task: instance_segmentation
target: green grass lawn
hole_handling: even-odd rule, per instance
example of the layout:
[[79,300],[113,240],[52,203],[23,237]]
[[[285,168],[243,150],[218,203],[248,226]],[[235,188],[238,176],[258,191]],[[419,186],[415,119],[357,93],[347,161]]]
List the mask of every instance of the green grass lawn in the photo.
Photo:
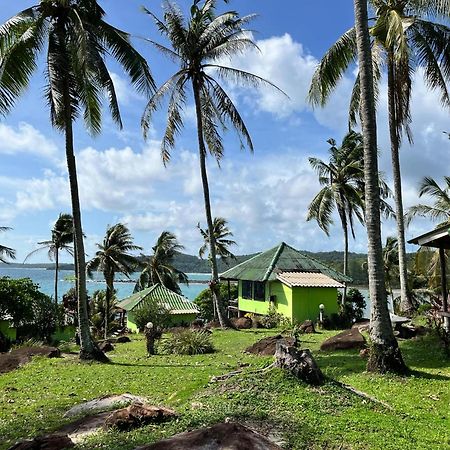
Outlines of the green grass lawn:
[[[152,403],[172,407],[178,411],[180,418],[170,423],[146,427],[129,433],[111,432],[98,434],[85,443],[84,448],[128,449],[166,437],[181,431],[215,423],[229,418],[272,433],[284,441],[286,448],[303,449],[450,449],[450,365],[440,350],[437,342],[432,336],[400,343],[404,358],[413,372],[409,377],[381,376],[365,373],[365,363],[355,350],[325,353],[318,350],[320,343],[336,331],[304,336],[302,345],[311,349],[325,374],[389,404],[392,410],[357,396],[329,382],[320,388],[310,387],[274,368],[266,372],[251,372],[270,363],[272,358],[244,354],[241,350],[259,339],[276,332],[263,330],[233,331],[218,331],[213,332],[213,340],[218,352],[210,355],[194,356],[159,356],[145,358],[145,345],[141,337],[135,337],[132,343],[117,345],[115,351],[108,353],[113,364],[81,363],[73,356],[57,359],[34,358],[33,362],[11,373],[0,375],[0,449],[7,448],[18,439],[51,432],[68,421],[61,416],[73,405],[101,396],[126,392],[147,397]],[[209,384],[209,377],[226,373],[242,366],[245,372],[222,383]]]

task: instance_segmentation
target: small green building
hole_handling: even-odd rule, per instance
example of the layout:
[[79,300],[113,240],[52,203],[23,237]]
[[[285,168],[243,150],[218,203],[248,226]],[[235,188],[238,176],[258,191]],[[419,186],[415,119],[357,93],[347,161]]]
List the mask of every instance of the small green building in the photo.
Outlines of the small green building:
[[189,324],[195,319],[199,313],[198,307],[186,298],[174,292],[159,283],[148,288],[138,292],[124,299],[117,304],[117,308],[126,311],[126,326],[133,332],[139,332],[134,319],[134,312],[145,304],[146,301],[157,301],[170,311],[171,321],[172,326]]
[[283,242],[278,246],[259,254],[221,274],[221,280],[238,281],[238,312],[241,317],[246,313],[254,313],[258,315],[263,315],[267,314],[271,305],[277,311],[294,322],[301,322],[305,320],[316,320],[319,315],[319,305],[324,304],[324,314],[328,315],[339,312],[337,300],[338,288],[343,288],[345,282],[351,282],[350,278],[307,255],[303,254]]

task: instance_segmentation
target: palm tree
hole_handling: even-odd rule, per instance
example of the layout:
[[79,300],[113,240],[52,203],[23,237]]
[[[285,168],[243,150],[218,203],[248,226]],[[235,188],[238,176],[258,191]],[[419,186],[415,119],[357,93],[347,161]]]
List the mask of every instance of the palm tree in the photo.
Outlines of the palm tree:
[[184,248],[178,241],[175,235],[168,231],[163,231],[157,240],[156,244],[152,247],[153,253],[152,257],[147,258],[143,265],[143,269],[137,282],[134,291],[137,292],[158,283],[181,295],[180,283],[188,284],[188,278],[186,274],[173,266],[173,259],[176,253],[180,251]]
[[[228,248],[233,245],[237,245],[234,240],[228,239],[233,236],[233,234],[228,227],[226,219],[217,216],[213,221],[213,232],[216,244],[216,255],[220,256],[221,259],[225,261],[228,259],[236,259],[235,255]],[[204,241],[204,242],[199,251],[199,257],[202,259],[208,251],[209,245],[209,234],[207,229],[202,229],[198,223],[197,226]]]
[[94,271],[102,271],[106,284],[105,306],[106,310],[104,329],[104,337],[107,338],[108,328],[108,319],[111,301],[114,295],[114,281],[116,273],[121,273],[128,277],[134,271],[138,264],[137,258],[128,252],[141,250],[141,247],[134,245],[132,237],[129,230],[124,224],[118,223],[118,224],[108,227],[102,244],[97,244],[98,250],[93,258],[87,264],[86,269],[89,276],[92,277]]
[[[363,140],[361,134],[351,131],[344,137],[341,147],[337,148],[334,138],[327,141],[331,146],[329,150],[331,160],[327,163],[317,158],[309,158],[310,164],[319,176],[319,182],[322,187],[311,202],[308,208],[307,221],[316,220],[320,228],[329,236],[329,229],[333,222],[332,216],[334,209],[338,212],[344,236],[344,252],[343,273],[347,276],[348,268],[348,234],[349,228],[354,239],[355,238],[354,223],[355,216],[362,225],[364,221],[363,210],[364,206],[360,186],[364,178],[363,164],[361,160],[363,147]],[[341,301],[345,302],[345,291]]]
[[[182,111],[188,99],[188,87],[192,88],[196,113],[199,159],[209,240],[212,275],[210,286],[215,304],[219,307],[218,276],[216,250],[206,163],[207,151],[219,162],[223,156],[224,148],[220,132],[225,130],[229,124],[236,130],[242,147],[246,146],[253,152],[253,144],[246,126],[233,102],[218,81],[226,80],[241,83],[254,88],[262,83],[272,85],[267,81],[250,73],[230,67],[222,65],[220,60],[256,47],[244,27],[254,16],[239,17],[237,12],[231,11],[215,16],[215,0],[207,0],[199,7],[200,0],[194,0],[188,21],[176,5],[165,2],[163,20],[159,20],[153,13],[144,9],[154,20],[160,32],[169,39],[172,49],[149,40],[155,47],[179,65],[179,70],[161,86],[150,99],[143,114],[142,125],[145,137],[148,131],[151,117],[164,98],[169,97],[167,125],[161,146],[162,158],[165,164],[170,160],[170,152],[175,146],[175,140],[184,125]],[[225,325],[222,313],[218,308],[218,316],[221,326]]]
[[[450,48],[447,44],[450,38],[450,28],[438,21],[443,18],[449,19],[450,13],[448,1],[436,0],[423,1],[415,0],[368,0],[375,11],[375,21],[370,30],[372,41],[372,55],[374,79],[378,86],[385,65],[387,70],[389,126],[394,187],[394,193],[399,251],[399,271],[401,290],[401,310],[408,312],[413,307],[407,293],[407,266],[404,231],[405,227],[404,221],[399,153],[402,137],[405,133],[411,143],[412,135],[409,126],[411,122],[410,106],[413,74],[422,68],[426,83],[429,87],[440,91],[442,104],[450,107],[450,97],[446,84],[450,79]],[[309,94],[310,101],[314,104],[324,104],[339,80],[356,57],[356,40],[355,27],[345,33],[328,51],[322,60],[314,75]],[[360,98],[360,75],[356,80],[350,105],[350,119],[354,122],[359,108]],[[377,85],[374,94],[377,99]]]
[[[0,262],[3,263],[8,263],[8,262],[6,258],[15,259],[16,257],[16,253],[14,249],[1,245],[0,246]],[[8,227],[0,227],[0,232],[4,232],[9,230],[12,228]]]
[[394,297],[392,285],[393,279],[398,273],[398,240],[394,237],[387,237],[385,246],[383,249],[383,257],[385,278],[387,287],[389,292],[391,296],[393,307],[394,305]]
[[110,56],[120,63],[138,91],[150,96],[154,89],[154,84],[147,64],[140,54],[134,50],[127,33],[117,29],[104,21],[105,12],[95,0],[40,0],[36,6],[25,9],[4,23],[0,28],[0,113],[7,114],[28,85],[46,48],[45,63],[46,86],[45,95],[50,112],[52,126],[64,133],[74,224],[75,265],[77,269],[77,292],[79,303],[80,359],[106,359],[94,344],[89,331],[85,268],[85,257],[74,147],[73,123],[82,114],[87,128],[93,135],[101,131],[102,95],[106,96],[113,120],[121,127],[121,118],[113,82],[106,65],[106,57]]
[[38,242],[39,248],[29,253],[25,258],[24,262],[33,255],[43,250],[47,250],[50,261],[55,261],[55,270],[54,293],[55,303],[58,304],[58,285],[59,263],[59,257],[60,251],[65,251],[72,256],[74,255],[73,249],[70,245],[74,242],[73,223],[73,217],[69,214],[63,214],[61,213],[55,223],[51,232],[51,240]]
[[369,291],[371,302],[370,336],[372,344],[368,364],[368,370],[383,372],[388,371],[403,373],[407,370],[393,332],[387,304],[383,266],[380,218],[380,206],[376,126],[376,113],[374,87],[373,68],[368,25],[367,0],[354,0],[355,18],[355,31],[357,51],[359,66],[359,77],[361,102],[360,106],[364,148],[365,207],[365,218],[368,240],[368,263]]
[[419,204],[408,209],[407,218],[408,223],[416,216],[427,217],[434,221],[439,221],[439,226],[449,223],[450,225],[450,176],[444,176],[444,187],[440,187],[438,183],[431,177],[424,177],[419,188],[419,197],[426,195],[430,196],[433,201],[433,205]]

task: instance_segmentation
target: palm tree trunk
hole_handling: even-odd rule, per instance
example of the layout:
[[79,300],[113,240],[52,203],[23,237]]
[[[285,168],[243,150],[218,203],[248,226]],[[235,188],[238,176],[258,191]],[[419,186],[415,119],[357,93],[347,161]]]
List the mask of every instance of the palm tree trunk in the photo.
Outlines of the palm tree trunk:
[[354,0],[356,37],[358,54],[361,92],[361,118],[364,141],[364,173],[365,177],[366,223],[368,242],[368,268],[371,309],[370,335],[372,343],[367,369],[371,371],[384,372],[389,371],[403,373],[407,370],[393,332],[389,314],[386,295],[382,249],[380,216],[376,125],[376,121],[370,40],[368,27],[367,0]]
[[58,285],[59,265],[59,252],[58,248],[56,248],[55,259],[55,274],[54,289],[55,303],[57,306],[58,302]]
[[108,324],[109,317],[109,313],[112,295],[113,291],[114,275],[106,272],[105,271],[104,275],[106,283],[105,307],[104,333],[104,337],[105,341],[107,339],[109,322]]
[[[342,228],[344,233],[344,252],[343,271],[344,275],[347,275],[348,269],[348,251],[349,247],[348,232],[348,227],[347,218],[345,212],[338,208],[339,213],[341,221]],[[342,301],[341,301],[344,312],[345,299],[346,301],[347,285],[345,281],[342,297]]]
[[401,174],[399,156],[399,137],[397,127],[397,121],[395,103],[395,74],[393,61],[394,55],[389,52],[388,59],[388,100],[389,126],[394,188],[394,197],[396,213],[396,218],[398,241],[399,275],[401,291],[400,310],[405,313],[410,314],[413,308],[411,301],[408,294],[407,283],[407,266],[406,255],[405,232],[402,196]]
[[220,305],[220,295],[218,290],[219,284],[219,280],[216,253],[216,246],[211,209],[209,188],[206,165],[206,150],[203,137],[203,127],[201,105],[199,91],[199,84],[198,80],[194,79],[192,81],[196,109],[197,123],[197,130],[199,149],[199,156],[205,208],[206,218],[208,228],[212,276],[210,287],[218,318],[221,327],[225,326],[224,320]]
[[76,284],[78,300],[78,316],[80,335],[80,359],[93,359],[101,361],[108,361],[108,359],[98,348],[92,339],[90,332],[88,312],[86,284],[85,256],[81,218],[75,156],[74,154],[73,135],[72,116],[71,112],[69,86],[67,80],[64,87],[63,95],[65,106],[65,139],[67,166],[68,170],[71,196],[74,231],[75,253],[77,276]]

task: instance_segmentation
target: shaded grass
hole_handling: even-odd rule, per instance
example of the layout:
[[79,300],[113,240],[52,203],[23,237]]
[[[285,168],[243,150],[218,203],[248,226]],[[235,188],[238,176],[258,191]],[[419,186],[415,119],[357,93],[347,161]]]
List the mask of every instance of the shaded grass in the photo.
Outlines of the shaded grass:
[[[287,448],[398,449],[450,449],[450,373],[449,362],[439,350],[437,341],[431,336],[400,343],[405,360],[413,371],[410,377],[381,376],[365,373],[365,364],[356,351],[319,352],[320,343],[336,331],[305,336],[302,345],[311,349],[324,373],[329,377],[350,385],[392,406],[391,411],[329,383],[320,388],[309,387],[276,369],[263,373],[250,373],[272,362],[272,358],[243,354],[242,350],[256,341],[277,332],[264,330],[230,331],[215,330],[212,337],[217,353],[209,355],[186,356],[166,355],[145,358],[145,342],[139,337],[129,344],[118,344],[115,351],[110,353],[112,364],[82,363],[72,356],[51,360],[39,358],[19,370],[0,376],[0,443],[0,448],[6,448],[16,439],[51,432],[68,421],[61,416],[71,406],[99,396],[126,392],[147,397],[152,403],[174,407],[181,415],[176,421],[156,426],[148,426],[130,433],[108,432],[92,437],[82,448],[131,449],[142,443],[149,443],[178,432],[222,421],[228,418],[282,434]],[[238,368],[244,366],[244,373],[225,382],[209,385],[209,378]]]

